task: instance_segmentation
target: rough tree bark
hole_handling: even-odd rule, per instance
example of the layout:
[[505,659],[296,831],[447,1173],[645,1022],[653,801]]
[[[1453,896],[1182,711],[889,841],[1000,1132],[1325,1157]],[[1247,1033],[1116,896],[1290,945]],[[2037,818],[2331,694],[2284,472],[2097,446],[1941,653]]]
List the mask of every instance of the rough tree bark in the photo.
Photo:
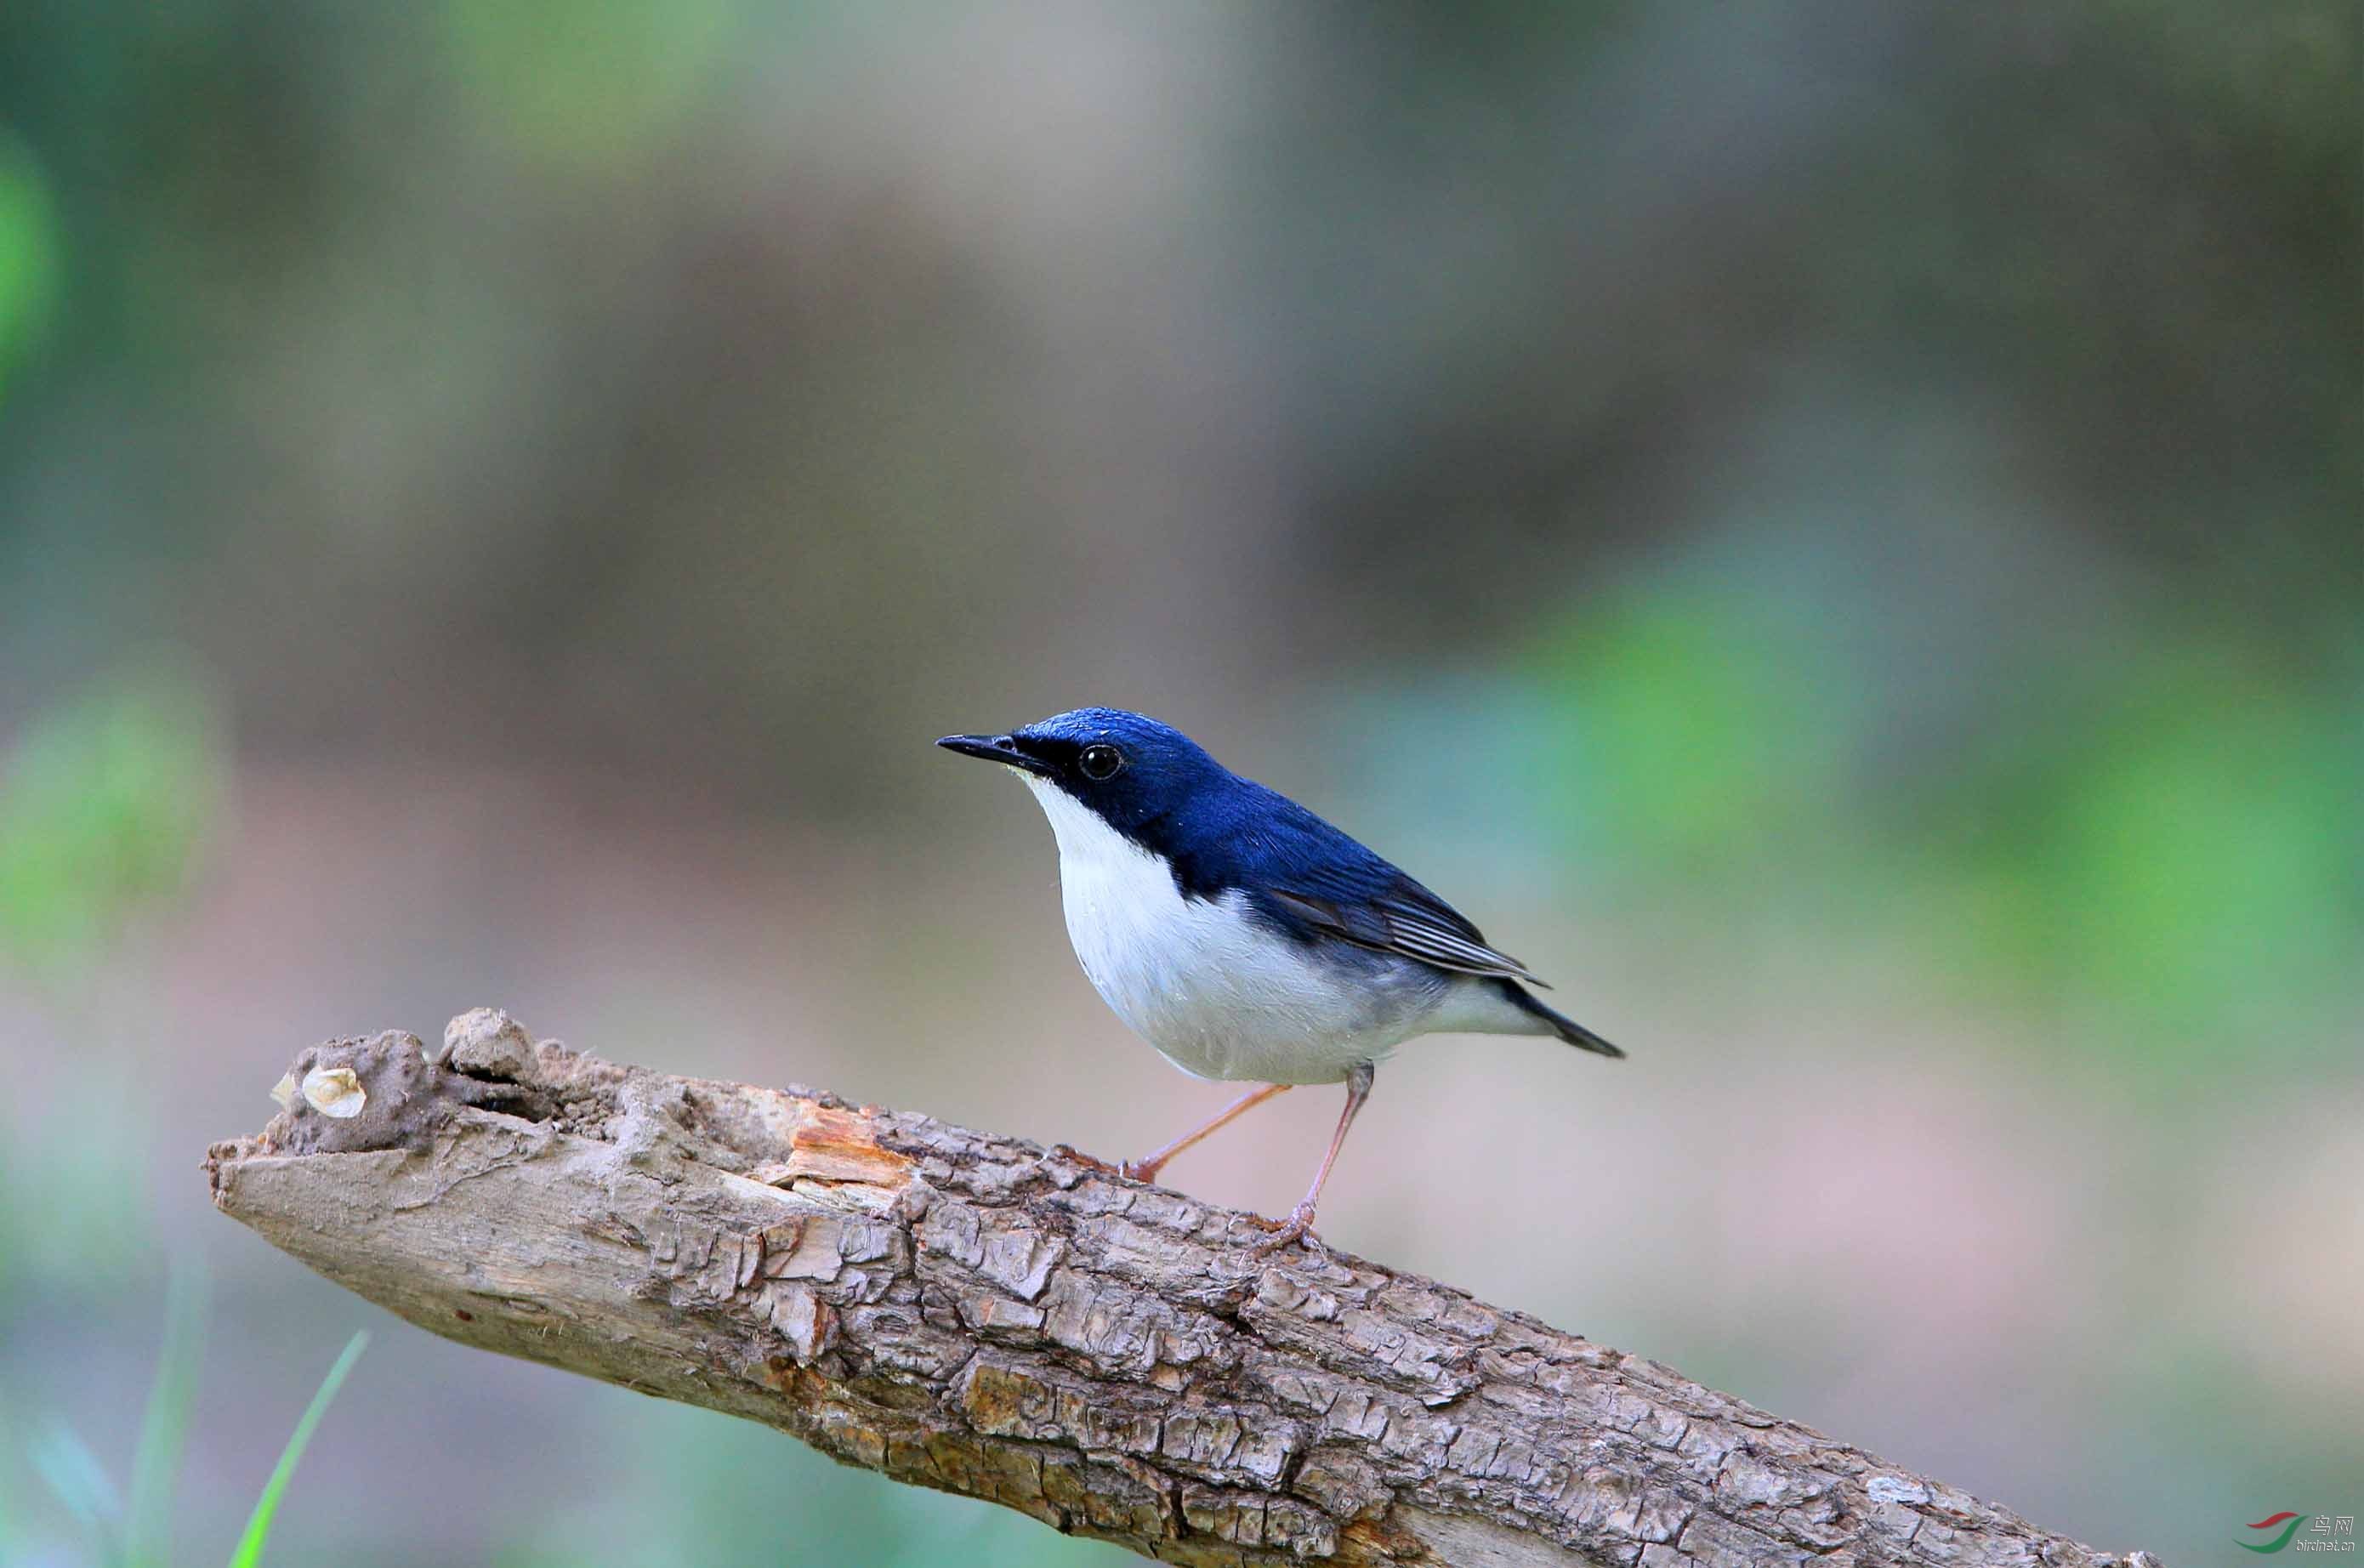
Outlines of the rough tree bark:
[[1263,1234],[1246,1216],[1103,1173],[1067,1154],[812,1092],[683,1079],[535,1043],[505,1015],[482,1009],[454,1020],[438,1051],[399,1031],[329,1042],[303,1052],[277,1091],[285,1108],[259,1137],[215,1145],[206,1162],[217,1207],[334,1281],[444,1337],[764,1422],[888,1477],[999,1502],[1056,1527],[1175,1563],[1238,1566],[1310,1560],[1358,1565],[1998,1564],[2144,1568],[2156,1559],[2102,1553],[1671,1373],[1433,1283],[1334,1252],[1252,1251]]

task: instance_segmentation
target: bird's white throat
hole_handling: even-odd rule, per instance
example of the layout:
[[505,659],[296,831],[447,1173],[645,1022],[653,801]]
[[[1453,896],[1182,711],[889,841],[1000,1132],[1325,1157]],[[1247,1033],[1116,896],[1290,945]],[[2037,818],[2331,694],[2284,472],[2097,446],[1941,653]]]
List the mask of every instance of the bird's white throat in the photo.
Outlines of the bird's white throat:
[[1020,773],[1050,821],[1059,851],[1062,900],[1065,922],[1077,960],[1098,991],[1126,1024],[1162,1051],[1167,1050],[1168,1003],[1177,964],[1188,962],[1204,946],[1202,926],[1212,909],[1183,898],[1167,862],[1121,834],[1093,811],[1048,781]]

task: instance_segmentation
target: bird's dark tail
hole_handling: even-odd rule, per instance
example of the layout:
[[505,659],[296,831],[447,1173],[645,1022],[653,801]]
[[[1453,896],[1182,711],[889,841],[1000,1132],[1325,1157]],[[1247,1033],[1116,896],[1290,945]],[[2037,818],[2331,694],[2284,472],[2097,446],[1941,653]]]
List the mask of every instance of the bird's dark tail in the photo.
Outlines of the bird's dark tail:
[[1545,1005],[1515,981],[1504,980],[1502,984],[1511,999],[1520,1009],[1544,1023],[1560,1039],[1570,1045],[1611,1058],[1623,1058],[1626,1054],[1622,1049]]

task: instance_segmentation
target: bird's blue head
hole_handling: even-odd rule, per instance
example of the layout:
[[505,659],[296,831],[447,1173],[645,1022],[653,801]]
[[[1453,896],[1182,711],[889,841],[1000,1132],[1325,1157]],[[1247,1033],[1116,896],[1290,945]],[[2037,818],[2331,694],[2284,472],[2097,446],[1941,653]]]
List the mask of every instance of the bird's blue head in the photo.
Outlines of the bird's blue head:
[[1204,792],[1231,783],[1232,775],[1203,749],[1175,728],[1141,714],[1105,707],[1085,707],[1054,716],[1000,735],[953,735],[936,742],[949,750],[1013,768],[1057,787],[1127,835],[1138,835],[1149,825],[1169,817]]

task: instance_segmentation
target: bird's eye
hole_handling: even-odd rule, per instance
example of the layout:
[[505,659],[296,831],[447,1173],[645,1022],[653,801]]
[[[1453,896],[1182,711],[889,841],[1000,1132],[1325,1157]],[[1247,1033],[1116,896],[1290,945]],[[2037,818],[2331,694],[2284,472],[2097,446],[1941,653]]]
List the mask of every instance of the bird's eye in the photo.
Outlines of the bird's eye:
[[1097,783],[1110,779],[1125,765],[1125,756],[1117,747],[1103,743],[1096,743],[1083,748],[1078,758],[1078,767],[1086,777]]

